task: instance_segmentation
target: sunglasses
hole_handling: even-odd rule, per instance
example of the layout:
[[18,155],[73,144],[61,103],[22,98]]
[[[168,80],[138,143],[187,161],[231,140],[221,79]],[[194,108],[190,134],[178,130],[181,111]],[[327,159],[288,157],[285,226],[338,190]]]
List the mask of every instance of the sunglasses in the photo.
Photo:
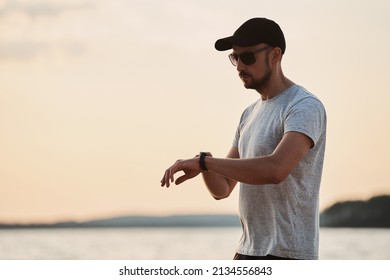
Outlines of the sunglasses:
[[234,66],[237,66],[238,64],[238,60],[239,60],[246,65],[251,65],[255,63],[256,61],[256,54],[264,51],[272,47],[268,46],[254,51],[252,52],[244,52],[240,54],[232,53],[228,56],[231,62]]

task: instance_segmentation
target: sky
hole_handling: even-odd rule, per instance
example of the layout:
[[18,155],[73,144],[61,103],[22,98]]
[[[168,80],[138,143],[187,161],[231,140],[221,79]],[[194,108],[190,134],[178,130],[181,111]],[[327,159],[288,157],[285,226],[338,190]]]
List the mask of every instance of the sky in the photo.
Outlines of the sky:
[[390,151],[388,141],[390,134],[390,86],[389,82],[390,50],[390,2],[385,0],[270,1],[148,0],[0,0],[0,222],[48,222],[68,220],[83,220],[121,215],[160,215],[213,213],[217,214],[238,213],[238,187],[228,199],[216,201],[209,195],[200,177],[168,189],[159,187],[165,169],[178,159],[192,157],[202,151],[211,151],[215,157],[224,157],[230,148],[242,111],[259,98],[259,93],[244,88],[227,56],[229,52],[216,52],[214,42],[219,38],[229,36],[246,20],[253,17],[265,17],[275,20],[285,33],[287,47],[282,63],[285,75],[320,98],[326,107],[328,118],[327,144],[320,196],[321,211],[338,201],[365,199],[382,194],[390,194],[389,165]]

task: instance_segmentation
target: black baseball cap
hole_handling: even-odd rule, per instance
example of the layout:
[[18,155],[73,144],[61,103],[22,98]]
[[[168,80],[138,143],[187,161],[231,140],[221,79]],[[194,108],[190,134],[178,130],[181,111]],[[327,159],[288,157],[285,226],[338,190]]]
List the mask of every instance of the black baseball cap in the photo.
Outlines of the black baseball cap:
[[286,47],[284,35],[281,29],[278,24],[273,21],[266,18],[252,18],[244,23],[234,32],[233,36],[228,37],[220,39],[215,42],[215,48],[219,51],[225,51],[231,49],[233,45],[241,47],[247,47],[263,43],[265,43],[273,47],[279,47],[282,51],[283,55],[285,51]]

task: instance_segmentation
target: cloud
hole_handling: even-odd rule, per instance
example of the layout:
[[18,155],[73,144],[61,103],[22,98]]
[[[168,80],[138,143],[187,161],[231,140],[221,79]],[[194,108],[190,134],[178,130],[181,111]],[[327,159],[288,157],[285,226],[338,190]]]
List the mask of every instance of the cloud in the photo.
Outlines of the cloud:
[[[95,3],[84,1],[73,2],[59,1],[51,2],[47,0],[33,1],[35,0],[0,0],[0,21],[3,31],[2,39],[0,43],[0,60],[27,60],[47,53],[59,51],[71,55],[79,55],[83,53],[86,48],[84,44],[80,42],[75,38],[64,37],[59,39],[53,39],[45,35],[44,30],[51,30],[54,34],[60,32],[61,28],[55,18],[64,13],[81,11],[82,12],[87,12],[95,9]],[[48,29],[34,23],[34,21],[41,18],[45,18]]]
[[0,0],[0,18],[11,13],[20,12],[34,19],[35,18],[44,16],[48,17],[57,16],[62,13],[69,11],[87,9],[93,8],[94,4],[91,2],[83,2],[75,4],[70,4],[66,2],[62,3],[43,2],[43,1],[35,3],[21,1],[15,0]]
[[85,50],[85,45],[78,43],[60,43],[56,44],[40,41],[42,42],[26,41],[16,41],[14,42],[4,43],[0,44],[0,60],[28,60],[45,53],[57,51],[58,50],[68,54],[76,56],[82,54]]
[[16,59],[20,60],[29,59],[38,54],[48,50],[49,48],[48,44],[41,42],[11,42],[13,43],[0,44],[0,59]]

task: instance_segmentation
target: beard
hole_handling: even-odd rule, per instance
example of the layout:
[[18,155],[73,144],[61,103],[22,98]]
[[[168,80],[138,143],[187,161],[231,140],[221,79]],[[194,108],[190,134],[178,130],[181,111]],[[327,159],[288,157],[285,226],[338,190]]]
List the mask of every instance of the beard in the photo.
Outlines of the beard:
[[269,61],[266,61],[265,66],[265,72],[262,77],[258,79],[254,79],[252,75],[242,70],[239,74],[240,78],[242,79],[244,83],[244,87],[248,89],[253,89],[259,92],[261,92],[266,88],[268,87],[269,82],[272,75],[272,71],[269,64]]

